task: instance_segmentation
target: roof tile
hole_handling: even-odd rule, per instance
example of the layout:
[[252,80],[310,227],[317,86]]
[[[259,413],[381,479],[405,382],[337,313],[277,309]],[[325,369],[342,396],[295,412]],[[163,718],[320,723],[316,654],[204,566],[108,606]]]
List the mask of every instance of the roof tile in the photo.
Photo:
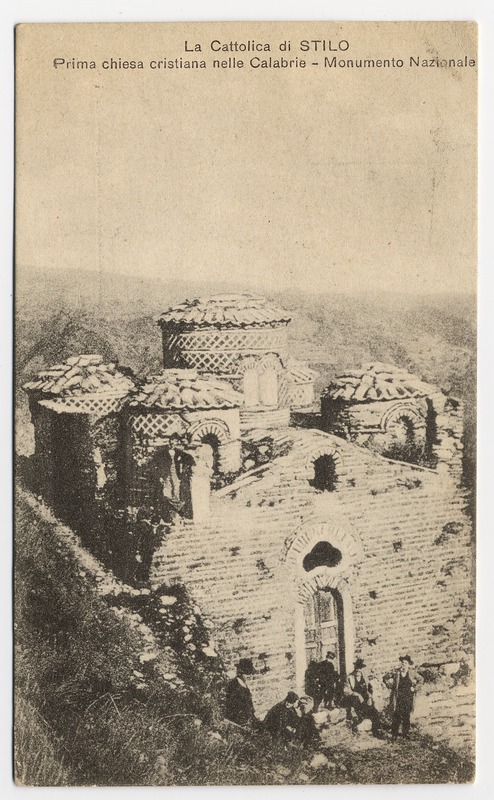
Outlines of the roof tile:
[[171,370],[164,370],[160,375],[149,377],[133,396],[130,401],[131,406],[157,407],[167,410],[205,409],[212,408],[237,408],[243,403],[243,397],[238,393],[226,382],[210,378],[202,380],[194,370]]
[[291,320],[286,311],[259,295],[247,294],[219,294],[186,301],[171,308],[162,313],[158,321],[163,327],[195,328],[206,327],[230,328],[241,327],[261,327],[276,324],[287,324]]
[[401,399],[427,396],[437,391],[437,387],[432,386],[404,369],[380,362],[372,362],[354,370],[348,370],[337,376],[324,393],[330,397],[356,403],[383,400]]
[[125,396],[135,387],[134,380],[125,372],[116,369],[116,363],[104,364],[101,355],[88,354],[70,357],[64,363],[40,372],[34,379],[24,384],[23,388],[27,391],[39,391],[46,396],[51,394],[61,397],[77,396],[87,394],[100,395],[98,394]]

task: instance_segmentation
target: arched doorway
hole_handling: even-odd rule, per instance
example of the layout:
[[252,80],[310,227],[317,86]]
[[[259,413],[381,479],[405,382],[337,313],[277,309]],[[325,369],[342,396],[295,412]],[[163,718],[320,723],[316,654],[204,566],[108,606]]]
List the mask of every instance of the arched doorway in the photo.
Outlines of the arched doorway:
[[336,589],[320,589],[305,600],[304,605],[305,655],[305,667],[312,661],[320,661],[324,659],[328,650],[336,653],[335,663],[341,677],[345,676],[346,670],[345,638],[344,623],[343,602],[340,592]]
[[316,519],[308,520],[300,527],[291,541],[287,544],[286,559],[295,580],[295,601],[294,630],[296,686],[303,692],[305,672],[310,658],[323,658],[328,650],[332,649],[336,653],[341,678],[352,670],[355,651],[355,632],[349,568],[362,560],[364,553],[360,536],[345,520],[338,516],[335,504],[335,518],[333,522]]

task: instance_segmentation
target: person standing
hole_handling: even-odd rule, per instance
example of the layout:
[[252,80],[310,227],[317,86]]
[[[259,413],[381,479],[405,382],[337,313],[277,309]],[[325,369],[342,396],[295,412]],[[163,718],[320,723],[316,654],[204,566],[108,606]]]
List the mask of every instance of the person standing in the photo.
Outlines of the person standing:
[[229,721],[243,727],[259,728],[260,722],[256,716],[251,693],[247,683],[248,677],[256,673],[252,660],[249,658],[241,658],[236,666],[236,677],[231,680],[227,686],[226,691],[224,716]]
[[409,655],[399,656],[400,667],[384,676],[383,680],[385,684],[391,691],[390,701],[393,712],[391,732],[392,740],[396,740],[401,725],[403,738],[409,738],[410,726],[410,716],[413,709],[416,687],[416,683],[411,674],[410,669],[413,665],[413,661]]
[[339,675],[334,664],[334,660],[337,655],[332,651],[327,651],[325,660],[321,661],[318,666],[318,671],[322,694],[322,701],[327,708],[332,708],[334,703],[337,688],[339,681]]
[[140,508],[137,514],[135,539],[137,545],[138,565],[136,571],[136,580],[141,583],[146,583],[149,579],[155,550],[160,546],[165,530],[165,526],[160,516],[152,506]]
[[321,683],[321,679],[319,667],[319,663],[311,659],[305,672],[304,681],[305,694],[312,698],[314,704],[313,709],[316,713],[323,698],[323,693]]
[[348,676],[344,690],[344,704],[347,709],[347,716],[351,719],[352,709],[357,719],[357,724],[359,724],[365,719],[371,719],[371,731],[374,736],[378,736],[379,732],[379,715],[374,705],[371,686],[364,677],[362,670],[366,665],[362,658],[358,658],[354,664],[354,669]]

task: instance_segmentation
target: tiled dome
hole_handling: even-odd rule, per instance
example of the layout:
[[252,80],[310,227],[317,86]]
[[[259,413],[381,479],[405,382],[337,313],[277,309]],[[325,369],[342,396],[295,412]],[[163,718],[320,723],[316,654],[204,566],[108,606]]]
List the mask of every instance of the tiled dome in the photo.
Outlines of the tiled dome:
[[375,362],[362,365],[359,369],[348,370],[336,377],[326,390],[325,395],[333,399],[338,399],[353,403],[410,398],[414,397],[427,396],[432,392],[437,392],[437,389],[421,380],[407,371],[386,363]]
[[158,408],[166,410],[196,410],[238,408],[243,402],[243,397],[239,394],[226,382],[210,378],[206,380],[200,378],[195,370],[168,369],[163,371],[160,375],[149,377],[140,389],[129,402],[131,406],[143,406],[147,408]]
[[105,363],[101,355],[93,354],[83,354],[69,358],[64,362],[53,366],[46,370],[40,371],[34,379],[24,384],[23,388],[27,391],[38,391],[44,395],[62,398],[93,394],[115,395],[124,396],[134,387],[134,381],[115,362]]
[[231,328],[259,327],[290,323],[290,317],[286,311],[259,295],[238,293],[240,294],[220,294],[188,300],[169,309],[161,315],[158,322],[163,327],[175,327],[183,330],[208,327]]

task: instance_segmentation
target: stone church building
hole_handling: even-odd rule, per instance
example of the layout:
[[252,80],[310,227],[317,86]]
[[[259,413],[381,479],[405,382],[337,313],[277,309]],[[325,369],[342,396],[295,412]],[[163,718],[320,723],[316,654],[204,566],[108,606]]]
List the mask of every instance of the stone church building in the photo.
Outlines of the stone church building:
[[144,380],[96,355],[78,355],[38,375],[26,385],[35,431],[35,458],[45,500],[78,530],[90,509],[125,509],[134,517],[145,506],[158,511],[167,531],[155,552],[149,576],[151,586],[183,583],[212,625],[216,649],[229,668],[242,656],[252,657],[258,671],[251,684],[255,703],[261,713],[290,689],[302,690],[308,660],[319,659],[334,648],[340,673],[346,675],[359,655],[376,680],[395,665],[399,654],[410,653],[429,687],[423,694],[422,713],[425,729],[432,713],[460,729],[469,715],[461,699],[468,692],[458,677],[472,671],[472,536],[465,509],[469,498],[462,486],[462,404],[392,364],[373,363],[337,376],[317,401],[314,384],[319,375],[307,365],[289,357],[288,314],[260,296],[231,294],[190,300],[167,310],[159,317],[163,346],[163,371]]

